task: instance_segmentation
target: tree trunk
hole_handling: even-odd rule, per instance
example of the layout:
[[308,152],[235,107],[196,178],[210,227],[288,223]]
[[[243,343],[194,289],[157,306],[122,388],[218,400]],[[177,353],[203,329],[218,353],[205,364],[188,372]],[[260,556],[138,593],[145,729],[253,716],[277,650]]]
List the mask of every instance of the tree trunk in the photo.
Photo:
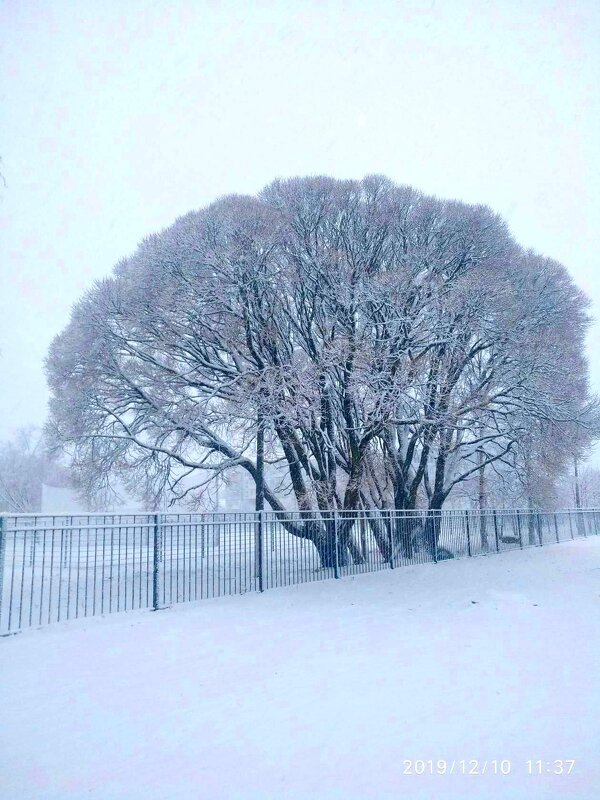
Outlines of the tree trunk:
[[353,536],[353,530],[358,518],[353,514],[346,514],[342,511],[338,518],[338,534],[340,546],[340,550],[348,551],[354,564],[364,564],[364,559],[362,553]]
[[392,552],[390,546],[390,539],[385,524],[378,512],[368,511],[367,516],[368,522],[379,550],[385,562],[390,563]]
[[437,558],[437,554],[439,549],[439,538],[441,530],[441,510],[443,505],[444,499],[441,495],[434,492],[430,503],[425,522],[424,528],[426,545],[431,554],[432,558]]
[[327,519],[322,523],[312,521],[305,523],[313,528],[311,539],[316,548],[320,558],[322,567],[327,568],[335,568],[336,564],[336,541],[337,543],[337,567],[343,567],[348,566],[350,562],[349,556],[350,554],[348,543],[343,541],[340,532],[340,521],[338,521],[338,529],[336,537],[335,523],[335,519],[332,517]]

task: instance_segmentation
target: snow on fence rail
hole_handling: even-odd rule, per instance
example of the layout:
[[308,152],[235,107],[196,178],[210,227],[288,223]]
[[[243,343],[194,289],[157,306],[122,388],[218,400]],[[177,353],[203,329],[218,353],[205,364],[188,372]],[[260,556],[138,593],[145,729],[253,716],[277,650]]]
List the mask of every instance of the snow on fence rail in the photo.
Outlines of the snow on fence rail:
[[600,510],[544,512],[518,511],[452,511],[432,512],[380,510],[320,513],[278,512],[191,514],[140,514],[0,515],[0,635],[68,619],[142,608],[156,609],[176,603],[264,589],[388,568],[560,542],[600,532]]

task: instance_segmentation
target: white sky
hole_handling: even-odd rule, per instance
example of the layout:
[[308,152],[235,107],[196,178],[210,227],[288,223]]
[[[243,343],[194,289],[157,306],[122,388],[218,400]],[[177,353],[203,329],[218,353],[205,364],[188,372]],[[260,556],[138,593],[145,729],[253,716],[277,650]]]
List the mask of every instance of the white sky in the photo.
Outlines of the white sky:
[[[177,216],[229,192],[254,193],[276,177],[322,173],[346,178],[378,172],[438,196],[488,204],[506,218],[517,240],[563,262],[593,301],[592,313],[600,320],[600,3],[590,0],[471,2],[466,0],[378,2],[245,2],[104,0],[67,2],[0,0],[0,155],[7,186],[0,189],[0,440],[20,426],[44,422],[47,394],[42,362],[51,339],[66,325],[72,303],[146,235],[171,224]],[[595,323],[588,342],[593,388],[600,393],[600,324]]]

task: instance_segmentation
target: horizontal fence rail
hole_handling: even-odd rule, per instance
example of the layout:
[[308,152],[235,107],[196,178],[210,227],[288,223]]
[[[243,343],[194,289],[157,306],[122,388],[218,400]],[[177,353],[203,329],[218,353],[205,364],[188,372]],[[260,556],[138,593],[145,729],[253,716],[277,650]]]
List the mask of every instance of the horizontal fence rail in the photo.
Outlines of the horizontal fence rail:
[[534,511],[425,511],[365,510],[330,512],[276,512],[181,514],[0,515],[0,635],[64,620],[137,609],[157,609],[178,603],[272,588],[454,558],[469,557],[567,541],[600,533],[600,510]]

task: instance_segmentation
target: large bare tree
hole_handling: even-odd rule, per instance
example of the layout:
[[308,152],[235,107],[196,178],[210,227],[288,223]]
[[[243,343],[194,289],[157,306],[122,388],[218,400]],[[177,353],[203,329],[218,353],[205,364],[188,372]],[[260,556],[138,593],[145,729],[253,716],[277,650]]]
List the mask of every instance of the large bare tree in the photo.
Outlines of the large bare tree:
[[[361,507],[413,509],[420,499],[438,510],[459,483],[502,464],[513,465],[515,448],[539,419],[574,426],[585,416],[586,391],[564,392],[566,375],[585,388],[585,364],[581,358],[586,324],[585,301],[562,266],[519,249],[500,218],[487,208],[437,200],[377,176],[350,182],[319,177],[275,182],[256,197],[228,197],[178,220],[172,227],[144,241],[133,256],[116,266],[113,276],[97,284],[75,307],[69,326],[53,343],[47,363],[52,395],[49,433],[55,444],[69,451],[82,490],[99,497],[110,488],[111,476],[118,475],[130,489],[153,497],[168,489],[172,498],[198,499],[216,478],[240,468],[256,479],[255,443],[258,426],[269,429],[267,460],[279,465],[298,509],[313,514]],[[313,540],[326,564],[331,558],[331,525],[290,525],[291,532]],[[349,524],[342,522],[338,557],[360,559]],[[266,483],[265,498],[275,511],[285,508],[276,486]]]

